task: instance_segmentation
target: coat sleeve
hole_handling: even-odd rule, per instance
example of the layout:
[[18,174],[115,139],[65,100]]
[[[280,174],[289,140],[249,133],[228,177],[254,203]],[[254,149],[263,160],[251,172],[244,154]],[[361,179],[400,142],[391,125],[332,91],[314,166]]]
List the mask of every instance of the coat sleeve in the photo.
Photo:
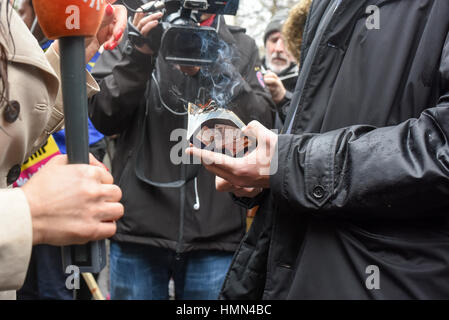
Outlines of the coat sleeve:
[[130,124],[135,112],[145,96],[146,87],[153,68],[152,58],[139,52],[131,47],[128,41],[124,41],[118,48],[111,52],[104,52],[95,66],[93,72],[95,79],[99,82],[100,92],[90,99],[89,104],[89,115],[95,127],[101,132],[106,135],[110,135],[122,133]]
[[438,104],[427,109],[416,119],[410,119],[396,126],[379,128],[364,126],[354,126],[319,135],[280,135],[278,145],[278,161],[273,161],[272,172],[277,172],[270,178],[270,185],[274,196],[278,203],[287,203],[298,212],[310,212],[319,216],[327,216],[331,214],[336,217],[398,219],[422,218],[447,214],[449,203],[449,41],[446,41],[439,70],[441,94]]
[[[40,137],[36,141],[33,149],[30,154],[32,154],[44,144],[47,140],[50,135],[62,129],[64,122],[62,91],[61,86],[60,85],[54,103],[51,109],[50,116],[44,131]],[[53,46],[50,47],[45,54],[47,60],[56,74],[59,80],[61,79],[60,58],[57,52],[55,51]],[[90,73],[86,71],[86,85],[88,97],[90,97],[95,94],[99,91],[98,85]]]
[[26,197],[21,189],[1,189],[0,192],[0,223],[0,291],[9,290],[18,290],[23,284],[25,278],[31,254],[32,242],[32,227],[30,211]]

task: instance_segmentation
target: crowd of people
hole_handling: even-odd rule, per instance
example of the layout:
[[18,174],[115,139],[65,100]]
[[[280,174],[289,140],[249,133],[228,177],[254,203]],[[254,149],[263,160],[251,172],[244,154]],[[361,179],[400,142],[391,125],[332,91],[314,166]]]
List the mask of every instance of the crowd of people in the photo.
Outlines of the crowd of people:
[[[445,280],[449,275],[449,178],[449,4],[446,0],[386,1],[352,0],[298,0],[294,7],[276,12],[264,31],[264,56],[261,60],[257,44],[242,27],[228,25],[221,14],[197,13],[198,26],[217,30],[221,53],[211,66],[178,65],[165,60],[150,42],[135,42],[128,32],[127,21],[145,38],[159,26],[163,13],[130,12],[128,1],[110,1],[96,38],[86,42],[90,148],[90,165],[67,165],[59,69],[59,41],[49,41],[40,27],[31,0],[15,1],[0,0],[0,75],[1,79],[0,124],[0,297],[19,299],[72,299],[71,291],[67,289],[59,246],[110,238],[110,299],[169,300],[169,282],[174,282],[174,298],[190,300],[231,299],[449,299],[449,288]],[[257,147],[240,158],[195,147],[184,140],[183,156],[202,160],[202,165],[173,162],[173,151],[180,141],[172,138],[174,130],[187,128],[187,101],[201,105],[216,99],[233,112],[247,125],[242,132],[257,139]],[[109,173],[102,163],[110,137],[115,145]],[[380,19],[375,29],[367,23],[373,16]],[[250,211],[256,217],[250,226],[246,217]]]

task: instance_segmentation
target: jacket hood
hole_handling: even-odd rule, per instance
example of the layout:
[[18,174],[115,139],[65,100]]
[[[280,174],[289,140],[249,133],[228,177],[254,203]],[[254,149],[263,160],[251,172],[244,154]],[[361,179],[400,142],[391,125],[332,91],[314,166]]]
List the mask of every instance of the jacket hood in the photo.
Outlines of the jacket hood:
[[286,40],[288,50],[289,50],[298,62],[300,61],[301,46],[302,42],[304,29],[311,4],[313,0],[300,0],[291,10],[287,19],[283,27],[283,33]]

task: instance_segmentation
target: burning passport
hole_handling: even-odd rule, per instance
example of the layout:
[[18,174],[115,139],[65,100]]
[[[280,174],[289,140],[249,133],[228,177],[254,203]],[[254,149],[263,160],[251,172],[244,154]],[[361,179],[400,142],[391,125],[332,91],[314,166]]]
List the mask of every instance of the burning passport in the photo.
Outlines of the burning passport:
[[189,103],[188,108],[188,126],[187,139],[196,147],[219,153],[226,154],[233,157],[243,157],[251,147],[256,145],[255,140],[245,136],[241,130],[246,126],[232,111],[218,107],[213,100],[204,106]]

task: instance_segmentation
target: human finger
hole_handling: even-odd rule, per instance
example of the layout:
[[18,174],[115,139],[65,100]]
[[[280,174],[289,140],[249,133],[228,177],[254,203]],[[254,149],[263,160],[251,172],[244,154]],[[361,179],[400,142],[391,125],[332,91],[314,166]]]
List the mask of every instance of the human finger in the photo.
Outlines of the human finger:
[[257,138],[261,136],[267,131],[270,131],[259,122],[255,120],[252,120],[247,126],[242,129],[243,134],[249,137],[253,137]]
[[110,4],[108,4],[105,8],[105,9],[102,21],[101,22],[100,29],[110,24],[114,21],[114,6],[113,6]]
[[124,213],[124,205],[119,202],[106,202],[101,205],[101,209],[97,214],[97,219],[98,219],[102,222],[109,222],[116,221],[123,217]]
[[237,190],[237,188],[232,184],[228,181],[219,176],[216,176],[216,190],[220,192],[232,192]]
[[253,198],[260,194],[263,190],[262,188],[238,188],[237,190],[233,192],[234,195],[241,198],[241,197],[252,198]]
[[100,44],[102,44],[106,50],[112,50],[122,41],[123,37],[124,30],[126,29],[127,19],[127,12],[125,7],[120,5],[114,5],[113,8],[112,14],[107,13],[111,10],[106,9],[105,17],[99,32],[106,35],[105,39],[103,35]]
[[120,43],[123,37],[123,33],[126,28],[127,24],[127,9],[122,5],[114,5],[114,23],[112,32],[113,38],[116,42]]
[[103,184],[99,192],[102,199],[107,202],[118,202],[121,200],[122,196],[122,190],[117,185],[111,184]]
[[112,175],[106,170],[103,168],[98,168],[98,169],[100,172],[100,182],[103,184],[109,184],[109,185],[113,184],[114,180]]
[[117,227],[115,221],[111,221],[113,222],[105,222],[101,223],[98,227],[97,233],[96,234],[92,240],[95,241],[104,239],[112,237],[116,233],[117,229]]
[[144,35],[147,35],[143,33],[148,31],[148,30],[151,26],[150,30],[156,26],[159,22],[158,20],[163,17],[163,13],[159,12],[144,17],[137,23],[139,24],[135,25],[138,30]]
[[222,192],[228,192],[232,193],[238,197],[247,197],[252,198],[256,196],[260,193],[261,193],[263,189],[262,188],[242,187],[236,186],[231,183],[228,181],[218,176],[216,178],[216,187],[217,191]]
[[274,79],[274,80],[278,79],[277,75],[271,72],[268,72],[270,73],[266,73],[264,76],[264,79]]
[[113,178],[111,174],[102,167],[91,165],[75,165],[78,166],[78,170],[83,174],[85,178],[94,180],[95,181],[102,184],[112,184],[113,182]]
[[55,165],[67,165],[68,163],[68,159],[67,155],[57,155],[47,162],[46,166]]
[[220,153],[214,152],[207,150],[200,149],[195,147],[190,147],[186,149],[186,153],[200,159],[204,165],[216,167],[226,171],[233,172],[234,167],[237,163],[236,162],[237,159],[228,156]]
[[[146,15],[142,12],[136,12],[133,18],[133,25],[136,26],[137,26],[141,19],[143,19],[145,16]],[[139,8],[138,11],[141,11]]]
[[265,76],[268,76],[274,78],[279,78],[277,74],[270,70],[268,70],[265,74]]
[[264,81],[267,86],[270,86],[276,84],[277,81],[275,79],[269,78],[264,78]]
[[143,27],[140,31],[143,36],[147,36],[149,32],[155,28],[160,23],[157,21],[152,21],[143,26]]
[[234,169],[232,164],[229,164],[222,166],[218,163],[222,163],[228,161],[233,162],[237,167],[237,163],[234,163],[236,159],[220,154],[200,149],[194,147],[186,149],[186,154],[191,155],[198,158],[202,161],[202,165],[209,171],[217,176],[221,177],[233,183],[236,181],[236,177],[233,173]]
[[107,170],[106,166],[101,162],[92,155],[94,154],[89,153],[89,164],[93,166],[99,167],[100,168],[105,169]]

